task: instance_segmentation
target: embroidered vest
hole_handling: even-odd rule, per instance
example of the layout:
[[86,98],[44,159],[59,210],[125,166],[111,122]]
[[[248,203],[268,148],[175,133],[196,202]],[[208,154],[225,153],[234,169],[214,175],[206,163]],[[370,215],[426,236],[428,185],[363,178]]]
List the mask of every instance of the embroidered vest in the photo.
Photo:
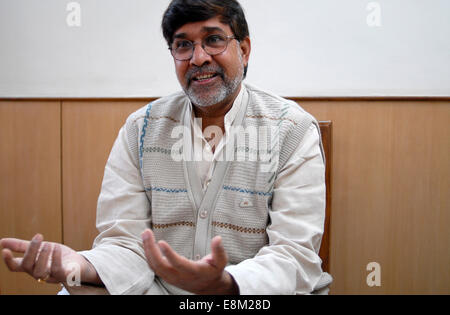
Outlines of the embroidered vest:
[[[164,239],[180,254],[190,259],[198,259],[210,253],[210,242],[214,236],[221,235],[230,264],[235,264],[255,256],[262,247],[268,244],[266,228],[270,222],[271,203],[273,192],[273,185],[278,173],[300,143],[305,133],[313,122],[318,128],[316,120],[294,102],[273,95],[246,84],[243,102],[235,121],[246,133],[239,134],[233,146],[227,144],[225,152],[234,152],[234,159],[226,158],[216,164],[212,180],[204,194],[193,162],[180,157],[180,153],[185,157],[193,149],[189,144],[189,127],[183,129],[185,108],[188,100],[184,93],[178,93],[158,100],[147,105],[130,116],[126,125],[132,150],[139,156],[139,163],[146,193],[151,204],[151,226],[158,241]],[[256,141],[252,133],[255,129],[257,134]],[[245,159],[241,160],[244,152]],[[180,130],[184,131],[180,137]]]

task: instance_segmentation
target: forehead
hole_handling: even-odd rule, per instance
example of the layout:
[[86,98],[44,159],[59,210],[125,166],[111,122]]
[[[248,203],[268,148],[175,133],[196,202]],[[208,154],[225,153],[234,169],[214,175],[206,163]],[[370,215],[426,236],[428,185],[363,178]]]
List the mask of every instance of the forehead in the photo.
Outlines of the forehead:
[[193,37],[213,32],[221,32],[225,34],[232,34],[232,31],[229,25],[225,24],[220,21],[220,17],[218,16],[205,21],[194,22],[185,24],[175,31],[174,38],[183,37],[181,38]]

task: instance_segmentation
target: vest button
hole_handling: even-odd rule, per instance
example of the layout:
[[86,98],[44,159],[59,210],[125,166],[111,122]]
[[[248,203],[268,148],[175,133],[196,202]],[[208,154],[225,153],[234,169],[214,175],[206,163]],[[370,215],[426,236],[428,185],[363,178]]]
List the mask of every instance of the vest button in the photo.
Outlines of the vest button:
[[208,215],[208,211],[206,210],[204,210],[200,212],[200,218],[205,219]]

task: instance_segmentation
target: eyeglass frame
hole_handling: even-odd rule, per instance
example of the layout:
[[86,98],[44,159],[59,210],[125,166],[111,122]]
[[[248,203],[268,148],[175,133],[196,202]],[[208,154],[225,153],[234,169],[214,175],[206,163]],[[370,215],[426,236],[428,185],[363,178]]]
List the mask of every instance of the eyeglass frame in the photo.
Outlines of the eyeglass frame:
[[[226,40],[226,44],[224,50],[218,53],[212,54],[208,53],[205,49],[205,47],[204,40],[211,36],[218,35],[220,34],[211,34],[203,38],[201,43],[191,41],[186,39],[186,41],[188,41],[192,43],[191,55],[189,58],[185,59],[177,59],[174,54],[175,53],[173,48],[171,47],[167,48],[171,51],[171,56],[172,54],[173,58],[179,61],[186,61],[191,60],[194,54],[195,46],[197,44],[201,44],[202,49],[209,55],[211,56],[215,56],[224,53],[227,49],[230,41],[234,39],[240,42],[235,36],[236,35],[225,36]],[[173,45],[173,40],[172,43]]]

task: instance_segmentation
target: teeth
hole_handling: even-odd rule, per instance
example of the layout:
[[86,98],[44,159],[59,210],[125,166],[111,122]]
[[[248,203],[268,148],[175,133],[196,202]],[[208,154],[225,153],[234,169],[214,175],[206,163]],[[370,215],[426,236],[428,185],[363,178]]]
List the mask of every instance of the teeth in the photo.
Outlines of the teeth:
[[198,80],[203,80],[211,78],[215,75],[212,74],[208,74],[210,75],[202,75],[195,78]]

